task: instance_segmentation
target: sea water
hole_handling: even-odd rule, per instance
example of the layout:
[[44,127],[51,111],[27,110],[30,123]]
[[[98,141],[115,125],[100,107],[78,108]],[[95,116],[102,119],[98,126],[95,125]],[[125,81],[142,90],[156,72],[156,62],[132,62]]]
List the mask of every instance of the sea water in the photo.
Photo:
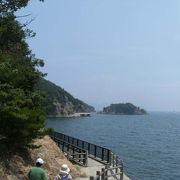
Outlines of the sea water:
[[125,168],[125,173],[133,180],[180,180],[180,113],[151,113],[147,115],[105,115],[93,113],[91,117],[71,118],[51,118],[47,119],[47,126],[52,127],[57,131],[72,136],[110,149],[118,154],[124,162]]

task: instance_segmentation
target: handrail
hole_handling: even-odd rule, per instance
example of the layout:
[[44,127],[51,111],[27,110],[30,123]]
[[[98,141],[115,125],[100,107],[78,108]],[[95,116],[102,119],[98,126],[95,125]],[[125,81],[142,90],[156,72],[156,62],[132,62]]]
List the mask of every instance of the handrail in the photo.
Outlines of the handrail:
[[[96,161],[100,161],[100,162],[105,164],[106,165],[104,170],[99,175],[101,176],[102,174],[102,179],[105,178],[105,179],[111,176],[111,177],[117,174],[117,171],[121,170],[120,171],[118,174],[120,175],[120,180],[123,180],[123,161],[119,158],[120,157],[110,150],[106,148],[84,141],[74,137],[66,135],[62,133],[56,132],[54,132],[51,136],[53,139],[60,140],[63,142],[73,146],[76,148],[80,148],[82,152],[83,151],[87,152],[88,153],[87,157],[88,156],[96,160]],[[108,171],[112,171],[112,169],[115,169],[115,172],[110,175],[107,175]],[[98,177],[97,175],[96,179]]]
[[87,151],[83,149],[66,142],[66,141],[60,139],[52,135],[51,136],[51,137],[57,144],[62,150],[62,151],[66,153],[68,159],[73,161],[80,165],[87,167],[88,156],[88,152]]
[[[88,142],[83,140],[81,140],[77,138],[67,135],[65,135],[65,134],[54,131],[53,134],[53,135],[57,136],[60,135],[66,137],[72,138],[78,140],[78,141],[82,141],[82,142],[94,145],[98,147],[102,148],[102,147]],[[103,149],[111,151],[107,148],[103,147]]]
[[[88,142],[83,140],[81,140],[77,138],[67,135],[66,135],[62,133],[56,132],[54,131],[53,135],[62,135],[66,137],[72,138],[83,142],[86,143],[94,145],[98,147],[101,147],[102,149],[102,147]],[[108,148],[103,147],[104,149],[109,150]]]
[[55,137],[73,145],[88,151],[88,155],[92,158],[105,164],[107,164],[111,163],[111,155],[112,151],[106,148],[90,143],[86,141],[81,140],[77,138],[75,138],[71,136],[66,135],[58,132],[54,132],[53,135]]

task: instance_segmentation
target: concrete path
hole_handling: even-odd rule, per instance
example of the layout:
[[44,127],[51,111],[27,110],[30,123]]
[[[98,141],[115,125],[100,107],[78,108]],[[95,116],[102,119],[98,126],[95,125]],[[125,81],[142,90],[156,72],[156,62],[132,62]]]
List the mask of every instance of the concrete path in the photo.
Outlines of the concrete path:
[[[78,166],[80,168],[81,172],[86,174],[88,176],[86,177],[79,177],[74,180],[89,180],[90,178],[90,176],[94,176],[95,178],[96,174],[96,171],[101,171],[101,169],[105,167],[105,165],[90,158],[88,158],[88,167],[84,167]],[[130,180],[124,173],[124,175],[123,180]],[[116,178],[111,177],[109,178],[107,179],[109,180],[116,180]]]

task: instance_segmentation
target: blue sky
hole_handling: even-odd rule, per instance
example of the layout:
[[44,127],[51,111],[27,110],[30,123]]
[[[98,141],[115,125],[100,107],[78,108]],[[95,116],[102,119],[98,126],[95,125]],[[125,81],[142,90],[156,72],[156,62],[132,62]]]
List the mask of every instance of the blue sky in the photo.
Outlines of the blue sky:
[[99,109],[112,103],[129,102],[144,108],[149,111],[180,111],[180,0],[51,0],[47,0],[43,3],[32,0],[28,7],[18,13],[22,15],[31,13],[31,17],[21,19],[24,22],[32,17],[36,19],[28,26],[37,33],[36,37],[28,40],[31,48],[38,58],[44,59],[46,66],[41,70],[48,73],[47,79],[59,85],[76,97],[94,106]]

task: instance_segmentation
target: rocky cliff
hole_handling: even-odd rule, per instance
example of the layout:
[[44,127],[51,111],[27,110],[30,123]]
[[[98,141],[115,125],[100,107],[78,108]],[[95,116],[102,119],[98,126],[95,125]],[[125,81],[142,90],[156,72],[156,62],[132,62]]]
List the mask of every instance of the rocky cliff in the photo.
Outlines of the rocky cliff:
[[75,113],[86,112],[90,112],[94,111],[94,108],[91,106],[78,99],[75,98],[69,93],[62,88],[49,81],[44,79],[40,79],[38,84],[37,88],[42,91],[46,94],[47,99],[46,103],[48,108],[47,109],[47,115],[53,117],[65,117],[73,115]]

